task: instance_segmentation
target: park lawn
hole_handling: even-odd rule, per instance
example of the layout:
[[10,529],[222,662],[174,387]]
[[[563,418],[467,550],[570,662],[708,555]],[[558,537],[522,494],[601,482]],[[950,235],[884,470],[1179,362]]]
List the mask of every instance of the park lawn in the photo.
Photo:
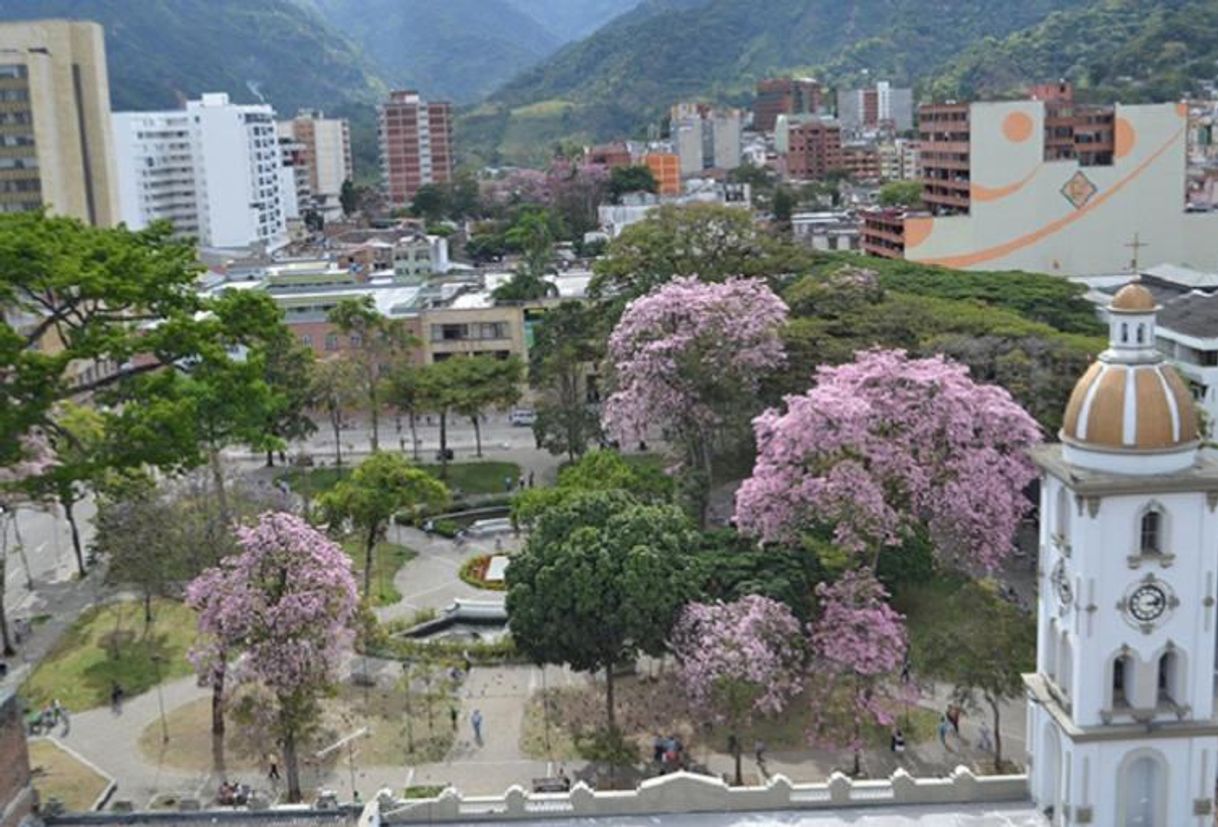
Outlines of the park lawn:
[[[485,494],[506,493],[505,479],[518,480],[520,476],[520,467],[517,463],[496,461],[449,463],[446,484],[453,490],[467,494]],[[337,482],[350,474],[352,467],[346,466],[342,468],[327,467],[308,469],[292,469],[278,476],[277,480],[285,480],[295,492],[310,500],[331,489]],[[437,478],[441,478],[441,466],[436,464],[423,464],[422,468]]]
[[[392,605],[401,600],[403,595],[395,588],[394,581],[397,571],[404,565],[416,557],[419,552],[399,544],[383,541],[378,544],[374,554],[374,561],[371,585],[370,604],[374,607]],[[353,537],[343,541],[342,546],[353,562],[353,569],[357,584],[361,590],[363,586],[365,550],[362,540]]]
[[191,674],[194,670],[185,655],[196,636],[197,621],[195,613],[178,601],[153,599],[154,620],[150,629],[145,630],[142,600],[125,600],[94,606],[82,613],[21,687],[20,692],[32,708],[41,708],[57,698],[72,713],[108,704],[112,687],[117,681],[129,699],[155,686],[158,682]]
[[108,780],[49,739],[34,739],[28,743],[29,758],[33,784],[44,806],[52,797],[61,802],[68,812],[88,812],[109,785]]

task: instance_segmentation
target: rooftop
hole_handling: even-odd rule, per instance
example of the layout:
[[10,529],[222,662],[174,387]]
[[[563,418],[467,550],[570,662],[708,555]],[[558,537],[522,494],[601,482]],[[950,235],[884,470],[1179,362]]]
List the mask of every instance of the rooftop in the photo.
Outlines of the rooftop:
[[1158,316],[1158,324],[1160,328],[1200,339],[1218,339],[1218,293],[1209,293],[1196,290],[1183,295],[1179,295],[1164,302]]

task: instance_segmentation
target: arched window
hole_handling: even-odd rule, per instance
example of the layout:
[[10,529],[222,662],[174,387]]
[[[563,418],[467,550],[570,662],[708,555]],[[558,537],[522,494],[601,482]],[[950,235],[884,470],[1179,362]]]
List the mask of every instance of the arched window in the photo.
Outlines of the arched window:
[[1121,817],[1119,823],[1125,827],[1166,827],[1165,771],[1162,760],[1151,754],[1141,754],[1125,762],[1124,769],[1119,779],[1118,794],[1121,799]]
[[1180,659],[1176,652],[1169,650],[1159,658],[1157,682],[1158,700],[1162,702],[1179,703],[1180,699],[1179,691],[1181,679],[1180,670]]
[[1133,662],[1131,657],[1127,655],[1120,655],[1113,661],[1112,672],[1112,678],[1111,695],[1113,707],[1129,706],[1130,702],[1133,676]]
[[1128,327],[1127,323],[1121,323],[1121,329],[1120,338],[1122,343],[1127,343],[1129,339],[1128,334]]
[[1058,488],[1056,500],[1056,533],[1063,543],[1067,541],[1069,534],[1070,515],[1069,510],[1069,492],[1064,484]]
[[1163,550],[1163,514],[1159,509],[1152,507],[1143,513],[1140,524],[1140,550],[1143,555],[1154,555],[1161,554]]
[[1136,328],[1136,340],[1138,344],[1144,344],[1144,325],[1138,324]]

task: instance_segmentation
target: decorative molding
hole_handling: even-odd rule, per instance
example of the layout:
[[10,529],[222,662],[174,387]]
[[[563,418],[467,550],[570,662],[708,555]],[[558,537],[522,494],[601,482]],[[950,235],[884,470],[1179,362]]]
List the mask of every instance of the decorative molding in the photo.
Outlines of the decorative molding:
[[1102,497],[1098,496],[1087,496],[1086,501],[1089,515],[1093,519],[1097,517],[1099,512],[1102,501]]
[[1074,811],[1074,819],[1076,824],[1090,824],[1093,820],[1093,810],[1091,806],[1077,806]]
[[1143,564],[1157,563],[1160,567],[1165,569],[1171,567],[1177,556],[1173,554],[1152,553],[1150,554],[1141,553],[1130,555],[1126,558],[1127,564],[1130,569],[1137,569]]

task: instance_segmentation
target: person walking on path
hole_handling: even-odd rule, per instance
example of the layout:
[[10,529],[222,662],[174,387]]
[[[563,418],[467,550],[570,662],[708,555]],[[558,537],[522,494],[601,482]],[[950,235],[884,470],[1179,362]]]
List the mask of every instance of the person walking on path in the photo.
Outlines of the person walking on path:
[[980,750],[987,753],[992,752],[994,748],[991,729],[983,722],[980,727],[977,745]]
[[113,714],[118,715],[122,713],[122,702],[124,693],[122,687],[118,682],[114,682],[110,693],[111,707]]
[[455,734],[458,728],[458,719],[459,715],[456,706],[450,706],[450,716],[452,728]]
[[960,718],[962,710],[957,704],[950,704],[947,708],[945,715],[950,724],[955,735],[960,738]]
[[483,745],[482,731],[483,717],[480,709],[475,709],[471,716],[471,723],[474,733],[475,741],[479,746]]
[[947,742],[947,735],[951,727],[951,725],[946,715],[940,717],[937,729],[938,737],[943,747],[950,752],[954,752]]
[[273,783],[279,782],[280,778],[280,772],[277,763],[277,757],[271,754],[268,758],[269,769],[268,767],[268,779]]
[[757,764],[762,774],[768,777],[768,771],[766,766],[765,755],[767,748],[766,743],[760,739],[756,739],[754,746],[754,751]]

